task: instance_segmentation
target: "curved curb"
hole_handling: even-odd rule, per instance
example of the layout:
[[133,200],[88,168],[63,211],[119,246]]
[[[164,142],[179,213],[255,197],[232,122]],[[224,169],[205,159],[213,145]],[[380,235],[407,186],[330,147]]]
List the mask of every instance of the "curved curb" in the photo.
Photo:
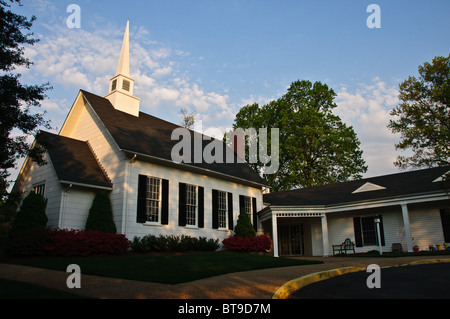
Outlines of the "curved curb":
[[304,287],[313,283],[332,278],[333,277],[349,273],[361,271],[366,270],[366,267],[346,267],[342,268],[313,273],[290,281],[286,283],[282,286],[273,294],[272,299],[286,299],[294,292]]
[[[346,268],[341,268],[318,272],[303,276],[289,281],[283,285],[273,294],[272,299],[286,299],[294,292],[308,285],[331,278],[337,276],[360,271],[366,271],[367,267],[344,267]],[[409,266],[425,264],[436,263],[450,263],[450,258],[446,258],[442,259],[428,259],[420,260],[400,265],[394,266],[387,266],[382,268],[398,267],[405,266]]]

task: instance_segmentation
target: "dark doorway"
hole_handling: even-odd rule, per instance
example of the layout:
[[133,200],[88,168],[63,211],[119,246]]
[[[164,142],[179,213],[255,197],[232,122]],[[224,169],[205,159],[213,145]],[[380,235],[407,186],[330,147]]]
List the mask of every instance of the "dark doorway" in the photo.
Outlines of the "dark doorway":
[[305,255],[304,241],[304,237],[303,224],[299,224],[295,225],[279,225],[279,243],[280,255],[286,255],[284,256],[295,255]]

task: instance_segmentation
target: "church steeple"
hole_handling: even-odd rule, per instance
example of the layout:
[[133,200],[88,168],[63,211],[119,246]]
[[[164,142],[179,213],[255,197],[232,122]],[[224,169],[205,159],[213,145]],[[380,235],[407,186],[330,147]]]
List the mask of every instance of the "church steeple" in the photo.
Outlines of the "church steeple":
[[129,22],[127,21],[125,32],[118,64],[115,76],[110,79],[109,93],[105,97],[111,102],[115,109],[131,114],[135,116],[139,116],[139,109],[140,99],[134,96],[133,97],[134,79],[131,78],[129,74]]

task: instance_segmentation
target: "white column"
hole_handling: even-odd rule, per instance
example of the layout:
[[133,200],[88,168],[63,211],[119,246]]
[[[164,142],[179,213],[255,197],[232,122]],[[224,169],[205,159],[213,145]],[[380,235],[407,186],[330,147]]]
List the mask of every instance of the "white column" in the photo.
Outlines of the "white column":
[[272,211],[272,229],[273,245],[273,249],[274,257],[279,257],[278,247],[278,243],[277,224],[277,218],[276,213],[273,213]]
[[329,245],[328,228],[327,219],[325,213],[324,216],[321,217],[322,234],[323,246],[323,256],[325,257],[329,256]]
[[401,205],[402,209],[402,212],[404,224],[405,233],[407,249],[408,252],[413,252],[412,237],[411,235],[410,224],[408,209],[407,204],[403,204]]

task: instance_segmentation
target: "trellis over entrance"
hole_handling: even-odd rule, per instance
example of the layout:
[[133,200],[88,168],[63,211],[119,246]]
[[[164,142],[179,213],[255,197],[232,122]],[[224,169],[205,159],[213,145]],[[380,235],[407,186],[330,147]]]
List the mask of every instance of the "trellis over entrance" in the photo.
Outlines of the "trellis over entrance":
[[[328,228],[327,219],[325,213],[321,212],[289,212],[285,211],[283,212],[271,211],[270,209],[266,209],[261,211],[259,215],[259,229],[271,228],[273,243],[273,251],[274,257],[279,257],[279,249],[278,218],[320,218],[321,222],[322,236],[322,241],[324,256],[328,256],[329,247],[328,234]],[[266,227],[263,227],[263,223],[267,225]],[[268,223],[271,221],[270,225]]]

